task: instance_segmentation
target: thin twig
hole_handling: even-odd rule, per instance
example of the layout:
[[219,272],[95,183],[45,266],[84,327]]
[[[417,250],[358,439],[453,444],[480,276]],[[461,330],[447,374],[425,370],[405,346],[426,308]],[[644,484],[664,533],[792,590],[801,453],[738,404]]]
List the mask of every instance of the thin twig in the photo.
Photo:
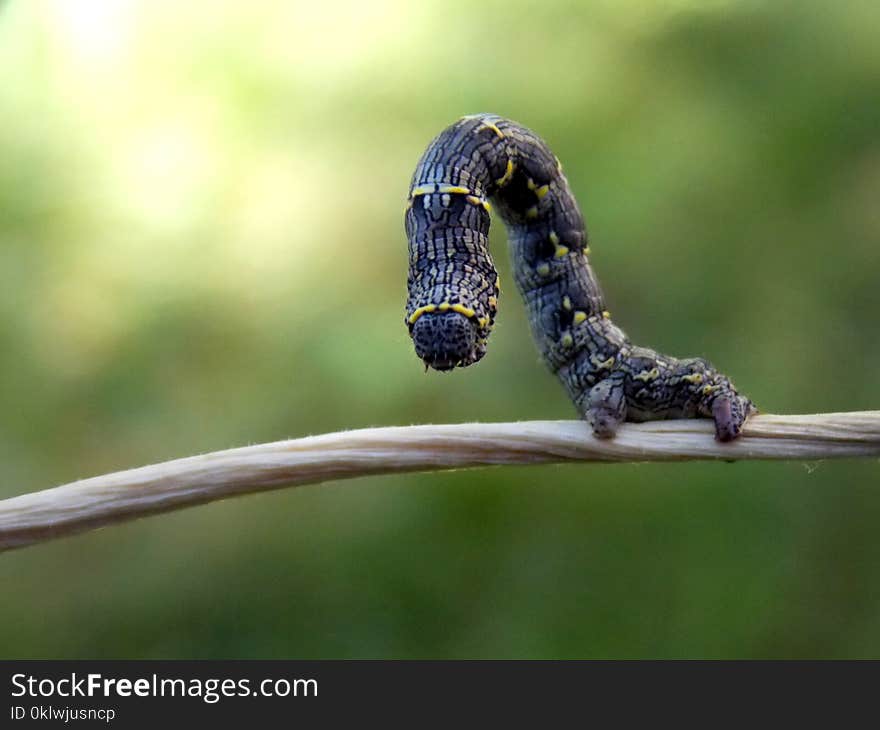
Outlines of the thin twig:
[[136,518],[234,496],[281,488],[370,475],[501,465],[565,462],[623,462],[768,459],[781,460],[812,460],[849,457],[880,457],[880,411],[790,416],[761,415],[750,419],[741,438],[725,445],[714,440],[711,421],[686,420],[624,425],[613,440],[595,440],[584,422],[550,421],[412,426],[362,429],[226,450],[95,477],[0,501],[0,551],[16,548]]

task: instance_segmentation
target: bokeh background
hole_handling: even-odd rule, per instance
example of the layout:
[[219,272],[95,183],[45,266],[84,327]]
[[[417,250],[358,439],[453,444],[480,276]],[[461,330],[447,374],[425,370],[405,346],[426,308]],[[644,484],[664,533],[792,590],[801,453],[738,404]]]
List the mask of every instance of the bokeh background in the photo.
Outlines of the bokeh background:
[[[237,445],[371,425],[573,417],[564,392],[539,361],[514,287],[506,287],[488,356],[478,366],[446,376],[422,371],[402,323],[407,256],[401,220],[409,177],[427,141],[461,114],[492,110],[537,129],[560,157],[587,218],[597,270],[614,315],[635,340],[678,355],[707,355],[767,412],[807,412],[880,408],[880,286],[880,13],[875,3],[596,1],[173,2],[166,0],[78,3],[17,0],[0,7],[0,497],[111,471]],[[266,494],[196,508],[0,555],[0,655],[6,657],[880,657],[880,463],[862,462],[578,466],[498,469],[375,478]],[[494,225],[493,244],[503,281],[511,282],[502,227]]]

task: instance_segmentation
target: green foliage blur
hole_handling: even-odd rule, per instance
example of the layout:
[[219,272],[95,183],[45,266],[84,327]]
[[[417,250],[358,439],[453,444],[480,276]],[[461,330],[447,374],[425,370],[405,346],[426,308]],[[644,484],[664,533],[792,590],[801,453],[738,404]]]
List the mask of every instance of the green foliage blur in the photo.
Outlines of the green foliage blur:
[[[870,2],[572,1],[170,2],[79,3],[19,0],[0,5],[0,492],[5,497],[115,470],[238,445],[372,425],[574,418],[571,403],[538,359],[509,272],[503,228],[493,225],[493,247],[505,287],[489,353],[479,366],[447,375],[424,373],[402,324],[407,260],[402,218],[409,177],[427,141],[462,114],[492,110],[536,129],[560,157],[588,221],[595,265],[614,316],[635,341],[675,354],[708,356],[768,413],[880,409],[880,204],[880,8]],[[618,657],[879,657],[880,646],[880,463],[862,462],[578,466],[498,469],[364,479],[230,500],[0,555],[0,654],[3,658]]]

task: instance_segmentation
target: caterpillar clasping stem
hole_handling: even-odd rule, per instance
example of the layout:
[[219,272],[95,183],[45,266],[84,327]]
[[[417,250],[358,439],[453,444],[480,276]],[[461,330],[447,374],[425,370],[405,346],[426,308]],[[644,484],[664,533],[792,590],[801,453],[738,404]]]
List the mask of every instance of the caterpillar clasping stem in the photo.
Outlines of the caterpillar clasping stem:
[[471,365],[483,357],[497,310],[498,276],[487,247],[491,208],[496,210],[506,225],[516,284],[527,305],[533,338],[547,366],[557,375],[583,418],[591,423],[595,437],[612,438],[621,422],[688,417],[714,418],[717,440],[724,442],[738,438],[746,419],[757,410],[749,399],[737,393],[730,380],[700,358],[678,359],[634,344],[610,318],[601,288],[590,264],[587,234],[583,217],[559,163],[545,142],[528,128],[493,114],[479,114],[462,118],[439,134],[428,146],[417,166],[411,182],[405,220],[410,252],[406,320],[417,354],[427,367],[443,371]]

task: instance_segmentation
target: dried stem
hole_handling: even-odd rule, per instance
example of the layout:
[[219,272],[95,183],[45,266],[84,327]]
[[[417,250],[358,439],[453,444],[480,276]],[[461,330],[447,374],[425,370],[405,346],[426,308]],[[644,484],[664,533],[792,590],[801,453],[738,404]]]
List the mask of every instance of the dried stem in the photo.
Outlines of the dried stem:
[[371,475],[484,466],[565,462],[623,462],[768,459],[779,460],[812,460],[849,457],[880,457],[880,411],[790,416],[761,415],[750,419],[742,436],[731,444],[715,442],[711,421],[686,420],[624,425],[613,440],[595,440],[583,422],[567,421],[462,424],[375,428],[327,434],[210,453],[95,477],[0,501],[0,551],[16,548],[136,518],[229,497],[286,487]]

